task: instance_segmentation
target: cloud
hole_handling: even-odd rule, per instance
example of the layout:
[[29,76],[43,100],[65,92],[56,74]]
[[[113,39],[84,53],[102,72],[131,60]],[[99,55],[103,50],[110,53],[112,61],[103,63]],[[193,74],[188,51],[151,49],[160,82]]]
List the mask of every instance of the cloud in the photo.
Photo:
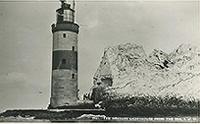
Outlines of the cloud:
[[23,84],[28,82],[28,76],[26,74],[18,72],[10,72],[12,73],[8,73],[0,76],[0,84],[6,84],[4,83],[9,84],[7,83],[11,84],[9,83],[16,83],[14,84],[19,83],[23,83]]
[[[27,74],[19,72],[11,72],[6,74],[0,75],[0,100],[1,98],[0,107],[0,112],[10,109],[15,109],[30,108],[28,109],[35,108],[45,108],[48,104],[49,97],[48,90],[47,90],[36,83],[35,84],[35,79],[34,81],[32,77],[31,79]],[[38,93],[42,91],[42,95],[41,93]]]
[[99,21],[96,19],[94,20],[93,20],[89,22],[88,22],[87,26],[88,24],[88,28],[91,28],[89,29],[94,28],[99,25]]

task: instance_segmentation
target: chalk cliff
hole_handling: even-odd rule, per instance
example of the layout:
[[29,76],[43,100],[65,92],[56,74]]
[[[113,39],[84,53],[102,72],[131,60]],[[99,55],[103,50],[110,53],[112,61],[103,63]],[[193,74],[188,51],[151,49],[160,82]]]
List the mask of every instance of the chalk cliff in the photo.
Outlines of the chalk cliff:
[[187,44],[182,44],[176,49],[172,52],[168,54],[160,50],[154,49],[151,54],[147,56],[142,46],[134,43],[126,43],[106,48],[103,55],[102,60],[94,76],[94,87],[103,86],[109,91],[115,92],[119,94],[127,94],[135,96],[142,95],[164,96],[169,95],[174,95],[183,97],[185,99],[191,98],[200,99],[200,50],[198,47]]

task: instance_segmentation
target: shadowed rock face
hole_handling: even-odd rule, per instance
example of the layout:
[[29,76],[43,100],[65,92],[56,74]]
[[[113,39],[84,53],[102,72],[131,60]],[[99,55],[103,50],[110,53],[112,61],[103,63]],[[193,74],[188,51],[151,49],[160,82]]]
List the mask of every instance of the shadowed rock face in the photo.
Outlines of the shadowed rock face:
[[94,87],[92,91],[91,98],[94,102],[95,104],[102,100],[103,99],[103,95],[104,93],[105,87],[99,86],[95,86],[97,87]]
[[190,98],[200,99],[200,89],[197,87],[200,87],[200,50],[198,47],[187,44],[180,45],[179,47],[169,54],[164,52],[160,50],[155,49],[147,56],[142,46],[132,43],[128,43],[126,44],[122,44],[106,48],[99,66],[94,76],[94,87],[99,85],[111,91],[123,94],[136,95],[145,95],[162,96],[171,95],[182,96],[187,99]]

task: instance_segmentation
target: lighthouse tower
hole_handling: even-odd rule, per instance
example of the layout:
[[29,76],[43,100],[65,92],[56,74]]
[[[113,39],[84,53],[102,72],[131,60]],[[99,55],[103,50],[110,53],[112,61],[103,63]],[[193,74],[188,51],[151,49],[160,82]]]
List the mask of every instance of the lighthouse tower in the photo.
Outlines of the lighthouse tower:
[[60,0],[61,2],[61,8],[60,8],[56,10],[57,14],[57,23],[52,25],[53,41],[52,73],[51,89],[51,93],[50,104],[49,108],[58,108],[62,106],[70,106],[76,104],[78,99],[78,74],[77,76],[78,68],[78,60],[77,56],[78,52],[78,47],[77,45],[78,41],[78,37],[79,27],[74,21],[74,15],[75,11],[74,9],[75,3],[73,0],[73,4],[66,3],[65,0]]

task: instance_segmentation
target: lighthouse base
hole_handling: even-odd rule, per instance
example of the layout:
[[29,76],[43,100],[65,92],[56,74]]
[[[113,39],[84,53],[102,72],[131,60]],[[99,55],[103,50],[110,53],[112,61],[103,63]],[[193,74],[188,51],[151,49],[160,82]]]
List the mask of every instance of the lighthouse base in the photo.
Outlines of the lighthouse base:
[[87,100],[80,100],[78,101],[72,105],[68,105],[68,104],[62,106],[52,107],[51,104],[49,104],[48,109],[95,109],[95,105],[93,101]]

